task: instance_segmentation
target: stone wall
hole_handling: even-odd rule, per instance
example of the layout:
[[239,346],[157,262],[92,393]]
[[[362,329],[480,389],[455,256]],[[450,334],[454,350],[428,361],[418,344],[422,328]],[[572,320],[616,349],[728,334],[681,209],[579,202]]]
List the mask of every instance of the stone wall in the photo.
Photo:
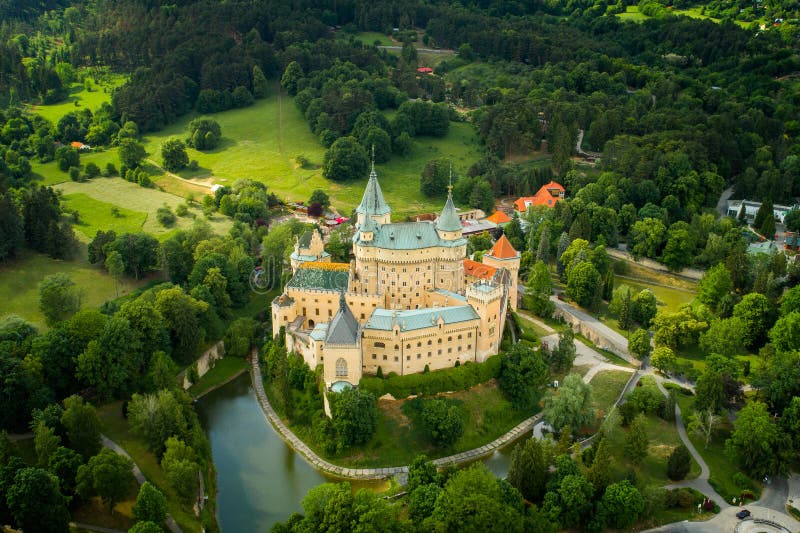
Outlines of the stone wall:
[[[196,360],[197,372],[199,377],[201,377],[207,373],[213,367],[215,362],[223,357],[225,352],[224,345],[224,341],[220,340],[205,352],[204,352],[202,356]],[[188,372],[184,372],[182,378],[182,387],[185,389],[189,389],[192,384],[188,378]]]
[[601,349],[609,351],[615,354],[633,364],[639,364],[640,362],[631,356],[627,351],[627,347],[610,338],[588,324],[583,322],[576,316],[570,313],[562,307],[557,306],[554,315],[557,318],[561,318],[565,323],[570,324],[575,332],[584,336]]
[[635,260],[628,252],[611,248],[607,248],[607,252],[609,256],[615,259],[622,260],[638,264],[644,267],[655,271],[667,273],[675,275],[695,281],[699,281],[704,276],[704,271],[689,268],[685,268],[678,272],[671,272],[666,265],[644,257]]

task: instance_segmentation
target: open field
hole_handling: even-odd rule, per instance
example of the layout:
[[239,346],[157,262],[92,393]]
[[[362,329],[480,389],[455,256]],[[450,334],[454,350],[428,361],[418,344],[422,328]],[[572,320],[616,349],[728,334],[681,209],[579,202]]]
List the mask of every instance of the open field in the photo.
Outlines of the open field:
[[[368,176],[357,176],[346,182],[332,182],[322,177],[321,167],[325,151],[290,97],[274,94],[249,107],[209,115],[221,124],[223,138],[219,148],[204,152],[188,148],[189,158],[198,161],[200,167],[197,171],[181,170],[180,176],[209,186],[213,184],[229,185],[241,178],[260,180],[282,198],[291,201],[306,201],[314,189],[323,189],[330,195],[332,204],[347,215],[360,201]],[[449,135],[444,138],[418,137],[414,139],[411,153],[403,158],[396,157],[377,168],[383,191],[397,219],[416,213],[440,211],[445,198],[426,198],[419,190],[420,174],[429,158],[451,158],[456,174],[464,174],[471,164],[480,157],[479,146],[473,127],[467,123],[451,123]],[[83,184],[70,182],[67,174],[58,170],[54,161],[46,164],[34,163],[32,171],[42,185],[62,184],[71,193],[83,192],[96,199],[139,211],[148,212],[140,206],[135,207],[117,197],[116,201],[81,189],[98,179]],[[198,115],[186,115],[164,130],[146,135],[143,140],[149,159],[161,164],[160,145],[171,137],[185,138],[187,124]],[[175,179],[151,164],[144,166],[157,185],[176,195],[182,196],[207,194],[207,187]],[[92,161],[102,169],[109,162],[120,167],[116,147],[103,151],[81,155],[81,165]],[[294,160],[300,154],[312,163],[306,168],[300,167]],[[41,106],[36,112],[56,115],[55,106]],[[156,205],[148,204],[153,211],[165,201],[160,199]]]
[[[190,227],[195,219],[190,217],[178,217],[175,224],[168,228],[161,225],[156,218],[156,210],[165,204],[173,210],[180,204],[184,203],[184,199],[178,196],[150,188],[145,188],[119,178],[97,178],[81,183],[69,181],[56,185],[55,189],[63,192],[68,207],[78,209],[81,219],[87,226],[77,225],[76,229],[90,239],[94,237],[96,229],[113,229],[118,232],[129,231],[128,226],[132,225],[131,218],[145,216],[135,231],[144,231],[160,238],[164,238],[176,229],[184,229]],[[221,215],[216,215],[208,222],[216,233],[225,235],[232,225],[232,220]],[[115,217],[110,213],[113,206],[123,208],[133,215],[122,217]],[[196,206],[188,210],[197,218],[203,218],[202,213]]]
[[[711,17],[702,13],[702,9],[699,5],[686,9],[670,9],[668,13],[677,16],[685,16],[698,19],[707,19],[719,23],[720,19]],[[628,5],[624,13],[618,13],[616,16],[622,20],[626,20],[636,22],[641,22],[651,17],[640,12],[638,5]],[[748,28],[753,22],[735,20],[734,23],[743,28]]]
[[[180,174],[183,178],[208,179],[208,183],[231,184],[237,179],[246,178],[261,181],[285,200],[304,202],[316,188],[326,190],[331,197],[333,205],[347,215],[360,202],[368,175],[345,182],[332,182],[322,177],[321,166],[325,150],[310,130],[300,111],[296,108],[291,97],[274,95],[266,99],[257,101],[252,107],[210,115],[221,124],[223,140],[219,148],[206,152],[189,149],[189,158],[198,160],[201,170],[193,172],[183,170]],[[429,199],[419,192],[420,173],[429,159],[444,157],[453,159],[455,172],[463,174],[473,162],[479,158],[479,147],[472,126],[466,123],[450,123],[450,132],[446,138],[415,137],[412,152],[406,158],[394,157],[384,165],[378,165],[377,170],[383,191],[396,217],[422,212],[439,211],[444,203],[443,199]],[[177,123],[160,132],[147,136],[146,150],[158,161],[160,144],[169,137],[184,137],[187,123],[194,117],[185,117]],[[301,168],[293,159],[301,154],[311,162],[310,168]]]
[[61,116],[72,111],[76,111],[87,108],[93,111],[97,110],[103,103],[111,101],[111,93],[113,89],[123,84],[127,76],[112,74],[105,77],[103,82],[99,85],[92,80],[92,91],[87,91],[83,83],[74,83],[70,88],[69,96],[64,101],[51,105],[41,105],[31,106],[30,110],[56,124]]
[[121,402],[117,401],[98,408],[97,412],[100,419],[102,433],[121,446],[131,457],[140,468],[147,480],[154,484],[164,493],[168,501],[168,511],[183,530],[187,532],[196,532],[201,530],[200,525],[191,512],[179,503],[177,495],[172,487],[168,482],[156,456],[148,451],[143,441],[138,438],[131,432],[129,424],[122,415]]
[[[18,259],[0,266],[0,318],[13,314],[20,316],[41,328],[45,328],[45,320],[38,306],[39,298],[38,285],[44,277],[61,272],[66,273],[83,291],[82,307],[87,308],[97,307],[116,296],[115,281],[103,268],[87,263],[85,246],[81,246],[74,259],[66,261],[52,259],[43,254],[26,251]],[[147,280],[124,279],[120,284],[119,291],[121,295],[147,283]]]

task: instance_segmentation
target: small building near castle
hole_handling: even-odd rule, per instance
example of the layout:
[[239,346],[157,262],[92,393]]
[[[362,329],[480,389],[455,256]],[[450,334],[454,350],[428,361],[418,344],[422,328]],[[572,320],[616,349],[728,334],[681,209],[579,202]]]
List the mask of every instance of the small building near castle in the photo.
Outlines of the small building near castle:
[[323,248],[321,237],[316,231],[297,240],[291,259],[293,275],[283,291],[272,303],[273,337],[285,328],[287,349],[302,355],[311,368],[322,365],[326,389],[336,391],[358,385],[361,375],[392,372],[401,375],[451,367],[458,363],[483,361],[498,352],[508,308],[515,309],[520,255],[503,235],[484,257],[482,264],[469,260],[466,254],[467,244],[450,191],[442,212],[435,221],[393,223],[373,166],[357,215],[356,230],[353,240],[353,260],[349,263],[333,263]]

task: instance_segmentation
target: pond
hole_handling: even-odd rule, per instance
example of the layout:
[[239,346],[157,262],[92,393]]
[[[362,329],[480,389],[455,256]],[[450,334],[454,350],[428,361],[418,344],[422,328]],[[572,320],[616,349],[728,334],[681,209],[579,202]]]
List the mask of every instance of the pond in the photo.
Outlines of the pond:
[[[203,426],[210,440],[218,481],[217,505],[219,525],[224,532],[244,531],[255,532],[268,532],[274,523],[285,520],[294,512],[301,511],[301,501],[308,490],[330,479],[315,470],[283,442],[264,417],[251,384],[248,372],[228,384],[206,395],[197,402],[197,409]],[[510,446],[483,461],[498,476],[506,476],[510,461]],[[358,485],[381,490],[387,486],[386,482],[360,483]]]

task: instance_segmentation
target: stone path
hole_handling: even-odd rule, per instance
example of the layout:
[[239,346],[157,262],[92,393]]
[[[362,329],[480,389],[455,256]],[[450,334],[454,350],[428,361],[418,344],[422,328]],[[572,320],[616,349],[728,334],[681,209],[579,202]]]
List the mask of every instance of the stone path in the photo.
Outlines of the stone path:
[[516,313],[523,317],[527,320],[535,324],[542,329],[548,333],[556,333],[556,330],[551,327],[534,316],[526,312],[519,308]]
[[[106,435],[101,435],[102,444],[116,453],[133,461],[130,455],[118,444],[110,439]],[[182,533],[182,530],[174,520],[171,515],[167,514],[166,523],[169,529],[173,533]],[[137,481],[141,486],[146,480],[146,478],[137,464],[133,462],[133,472]],[[90,528],[83,524],[78,524],[78,526],[86,529],[90,529],[97,531],[113,532],[114,530],[107,529],[94,526]]]
[[[407,475],[409,469],[407,465],[381,468],[349,468],[336,465],[321,458],[291,431],[274,411],[265,394],[257,353],[255,351],[251,356],[252,373],[251,377],[254,389],[260,405],[267,420],[285,442],[310,464],[318,470],[333,476],[348,479],[384,479],[398,475],[402,477]],[[540,418],[542,414],[537,414],[525,420],[508,432],[492,442],[478,448],[453,455],[433,460],[433,463],[440,467],[471,462],[493,454],[497,450],[530,432],[533,426]]]

